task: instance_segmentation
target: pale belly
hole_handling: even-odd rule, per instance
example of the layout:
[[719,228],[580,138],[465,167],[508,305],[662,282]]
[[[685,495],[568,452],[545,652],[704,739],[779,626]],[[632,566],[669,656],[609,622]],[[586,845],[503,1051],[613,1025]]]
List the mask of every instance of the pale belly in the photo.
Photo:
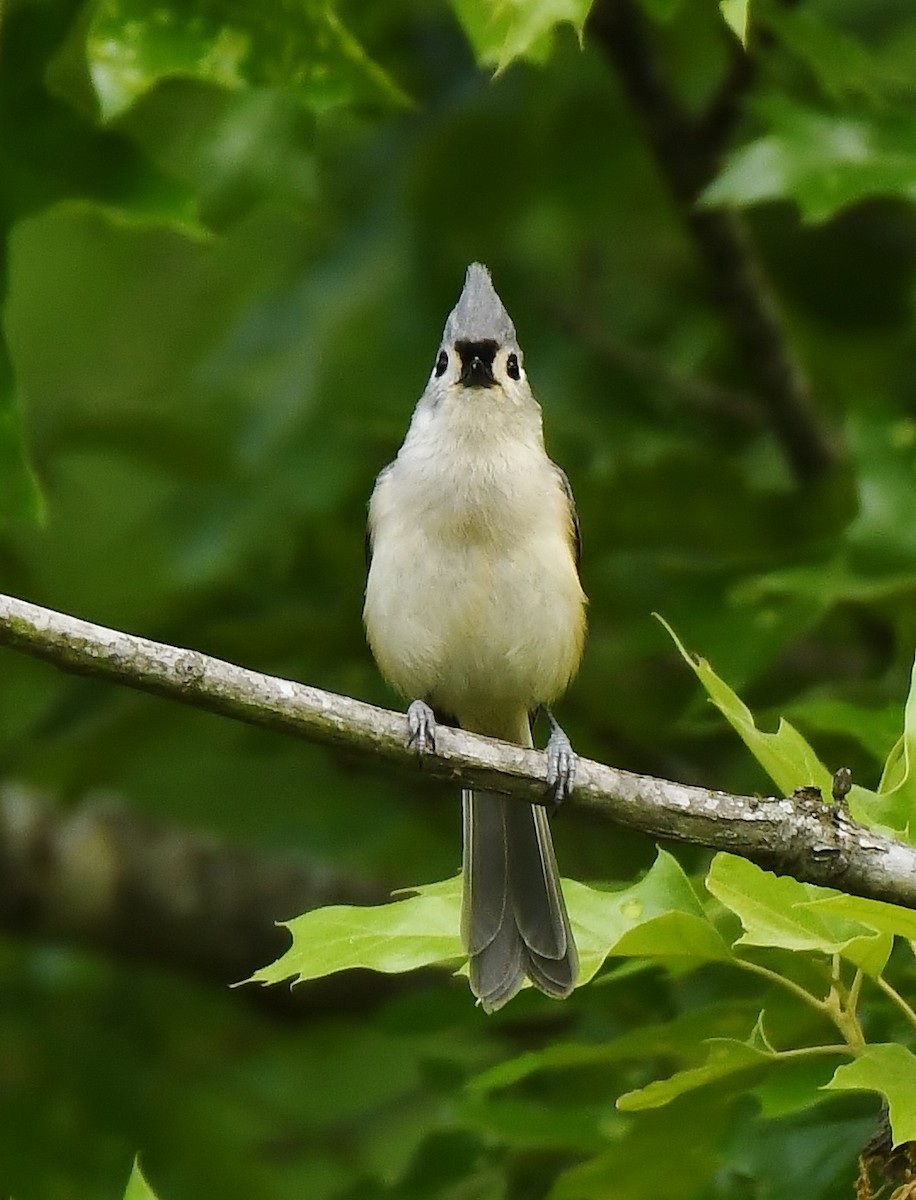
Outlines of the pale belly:
[[407,698],[422,698],[456,717],[467,727],[492,726],[491,713],[529,711],[556,698],[566,687],[579,662],[584,634],[584,599],[569,551],[560,537],[533,536],[502,552],[474,542],[446,549],[413,530],[396,538],[397,552],[383,542],[376,547],[368,579],[365,615],[369,639],[382,672]]

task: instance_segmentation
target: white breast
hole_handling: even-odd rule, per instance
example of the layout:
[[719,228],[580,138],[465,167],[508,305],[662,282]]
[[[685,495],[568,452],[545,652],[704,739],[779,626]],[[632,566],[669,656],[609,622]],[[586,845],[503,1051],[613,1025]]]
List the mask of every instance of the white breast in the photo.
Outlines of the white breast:
[[408,698],[422,698],[456,716],[465,727],[496,732],[498,714],[530,710],[558,696],[578,666],[584,633],[584,599],[573,560],[569,504],[558,473],[545,454],[538,423],[520,427],[518,421],[468,420],[468,403],[463,408],[416,421],[396,461],[379,478],[369,511],[374,550],[367,585],[365,617],[371,647],[384,674]]

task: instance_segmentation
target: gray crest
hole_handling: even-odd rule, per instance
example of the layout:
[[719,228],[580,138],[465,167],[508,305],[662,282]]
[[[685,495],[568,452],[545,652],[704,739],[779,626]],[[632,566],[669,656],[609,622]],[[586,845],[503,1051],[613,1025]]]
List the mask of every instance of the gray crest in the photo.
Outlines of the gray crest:
[[492,283],[489,270],[481,263],[472,263],[467,270],[464,287],[457,304],[448,317],[443,334],[443,344],[452,345],[459,341],[474,342],[495,341],[501,345],[517,345],[516,332],[512,321]]

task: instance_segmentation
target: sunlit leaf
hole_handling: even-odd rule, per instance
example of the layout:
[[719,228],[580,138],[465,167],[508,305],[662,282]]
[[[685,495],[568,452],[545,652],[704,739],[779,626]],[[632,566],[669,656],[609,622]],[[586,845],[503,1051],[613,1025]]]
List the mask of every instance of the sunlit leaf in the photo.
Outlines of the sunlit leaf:
[[910,113],[885,115],[881,119],[845,113],[821,112],[781,98],[767,102],[765,113],[771,132],[736,150],[729,158],[724,169],[703,194],[702,204],[712,207],[720,205],[749,206],[769,200],[788,199],[796,202],[805,221],[824,221],[846,207],[872,197],[890,197],[910,201],[916,197],[916,118]]
[[806,905],[819,915],[842,918],[893,936],[898,936],[916,942],[916,911],[901,906],[842,893],[820,895]]
[[135,1158],[130,1178],[124,1196],[124,1200],[157,1200],[157,1197],[143,1175],[139,1165],[139,1160]]
[[308,106],[319,112],[345,102],[403,103],[403,94],[346,29],[331,3],[310,0],[278,10],[269,6],[246,5],[237,0],[213,0],[189,6],[168,0],[152,5],[140,0],[102,0],[95,10],[86,41],[89,70],[103,117],[110,121],[164,77],[195,78],[231,89],[252,85],[282,85],[294,89]]
[[916,1140],[916,1056],[904,1046],[894,1043],[879,1043],[866,1046],[853,1062],[838,1067],[832,1080],[824,1086],[837,1090],[867,1090],[882,1093],[888,1104],[890,1121],[895,1145]]
[[888,755],[877,791],[868,808],[868,819],[874,823],[884,825],[904,835],[915,826],[914,817],[916,813],[916,660],[914,660],[910,681],[910,687],[903,714],[903,732]]
[[724,19],[732,31],[745,47],[747,42],[750,4],[750,0],[720,0],[720,10]]
[[875,977],[883,970],[892,947],[892,936],[846,916],[827,912],[811,902],[835,895],[830,891],[783,876],[777,876],[742,858],[721,853],[713,859],[706,882],[709,891],[740,918],[744,931],[737,944],[773,947],[797,951],[818,951],[824,954],[839,953]]
[[387,973],[397,973],[436,963],[457,960],[464,957],[459,936],[460,902],[460,879],[417,889],[417,895],[381,906],[333,906],[316,909],[285,923],[293,938],[291,948],[277,961],[255,972],[251,982],[274,983],[293,977],[297,981],[317,978],[340,970],[365,968]]
[[572,923],[579,948],[582,983],[591,978],[608,956],[635,956],[680,957],[702,961],[728,960],[732,954],[718,931],[705,915],[687,878],[674,857],[660,850],[655,863],[643,879],[624,891],[602,892],[570,880],[564,885]]
[[820,788],[825,797],[831,794],[832,776],[803,737],[787,721],[780,720],[776,733],[766,733],[757,728],[752,713],[734,692],[717,676],[708,662],[689,653],[667,622],[659,618],[685,660],[697,676],[712,702],[724,715],[780,790],[787,796],[798,788],[812,786]]
[[[436,963],[452,962],[464,957],[459,938],[461,890],[460,878],[415,888],[417,895],[382,906],[338,906],[316,909],[285,924],[293,936],[292,946],[280,959],[252,975],[253,982],[272,983],[294,976],[297,981],[315,978],[337,971],[359,967],[386,972],[401,972]],[[592,978],[609,955],[696,959],[700,961],[728,960],[730,949],[706,917],[683,871],[672,856],[662,851],[651,869],[641,881],[623,891],[601,891],[568,879],[563,884],[580,958],[580,984]]]
[[502,70],[517,59],[527,59],[542,63],[549,55],[556,26],[568,22],[582,38],[585,21],[594,0],[496,0],[451,0],[452,6],[472,45],[478,62]]
[[[817,727],[846,734],[861,741],[876,753],[888,753],[877,791],[855,784],[847,800],[851,814],[862,823],[885,828],[906,838],[916,812],[916,781],[911,767],[916,743],[916,662],[903,715],[904,732],[886,752],[892,728],[899,729],[899,719],[894,709],[869,710],[826,697],[795,702],[794,710]],[[803,736],[781,717],[776,734],[760,732],[748,707],[714,672],[708,662],[690,655],[666,622],[662,621],[681,653],[700,680],[714,704],[720,709],[770,776],[786,794],[810,780],[827,797],[832,791],[832,777]],[[813,570],[795,576],[791,585],[785,579],[781,585],[802,588],[817,587],[818,572]],[[912,578],[893,581],[893,589],[912,588]],[[830,572],[821,572],[821,586],[829,587]],[[892,584],[885,578],[878,594],[885,595]],[[852,592],[842,591],[845,598],[861,593],[861,587]],[[867,589],[862,599],[872,598],[874,591]]]

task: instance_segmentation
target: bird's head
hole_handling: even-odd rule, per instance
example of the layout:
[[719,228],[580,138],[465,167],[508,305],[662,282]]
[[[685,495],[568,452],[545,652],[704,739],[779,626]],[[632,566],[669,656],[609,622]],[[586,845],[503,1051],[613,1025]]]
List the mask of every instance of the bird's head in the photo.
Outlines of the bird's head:
[[500,393],[508,398],[530,396],[514,325],[492,283],[488,269],[478,262],[468,266],[464,287],[456,305],[448,317],[428,388],[440,394],[490,391],[495,401]]

